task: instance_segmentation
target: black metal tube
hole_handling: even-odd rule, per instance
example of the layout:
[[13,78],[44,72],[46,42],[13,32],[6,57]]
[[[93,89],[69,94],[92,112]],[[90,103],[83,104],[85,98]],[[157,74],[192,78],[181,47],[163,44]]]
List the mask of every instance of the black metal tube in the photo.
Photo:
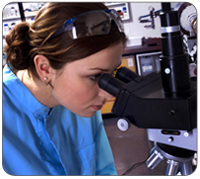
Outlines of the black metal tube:
[[102,88],[102,89],[116,97],[117,97],[118,94],[121,88],[124,84],[124,83],[116,78],[115,79],[112,75],[108,74],[103,74],[99,80],[98,83],[99,87]]
[[24,21],[25,21],[25,16],[24,12],[23,5],[22,3],[18,3],[20,14],[21,20]]
[[128,83],[132,81],[138,82],[137,83],[142,81],[143,79],[142,77],[132,71],[125,67],[121,67],[117,72],[116,77],[117,78],[124,82],[124,83]]
[[176,93],[177,94],[181,93],[190,89],[189,67],[189,62],[187,54],[185,54],[183,46],[183,40],[181,35],[179,22],[178,13],[177,11],[171,11],[170,8],[169,4],[163,3],[162,2],[163,12],[160,16],[161,22],[162,47],[161,64],[161,68],[163,87],[166,94],[168,95]]
[[163,13],[164,12],[166,12],[171,11],[171,7],[170,3],[161,3]]

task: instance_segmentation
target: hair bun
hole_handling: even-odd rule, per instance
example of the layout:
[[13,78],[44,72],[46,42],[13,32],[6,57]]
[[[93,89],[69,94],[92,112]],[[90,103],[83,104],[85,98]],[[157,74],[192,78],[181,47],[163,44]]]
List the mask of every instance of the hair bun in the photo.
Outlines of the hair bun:
[[16,25],[13,29],[6,37],[6,41],[7,45],[6,46],[5,51],[7,55],[7,62],[9,62],[12,66],[14,69],[18,70],[27,69],[29,66],[29,52],[31,48],[30,44],[29,43],[29,29],[30,27],[28,23],[24,22],[21,23]]

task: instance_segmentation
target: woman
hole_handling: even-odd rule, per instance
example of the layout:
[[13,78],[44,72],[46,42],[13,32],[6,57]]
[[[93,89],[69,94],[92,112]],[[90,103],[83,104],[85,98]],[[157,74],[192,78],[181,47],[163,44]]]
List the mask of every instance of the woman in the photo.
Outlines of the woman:
[[119,17],[115,11],[110,11],[101,3],[49,3],[40,10],[35,18],[35,22],[30,26],[24,22],[16,26],[6,38],[7,43],[6,52],[8,57],[7,64],[4,68],[3,77],[3,165],[4,169],[8,174],[15,175],[112,175],[116,174],[112,153],[109,144],[103,125],[100,110],[107,98],[112,98],[109,94],[99,88],[97,82],[100,76],[104,73],[111,73],[120,65],[123,48],[126,40]]

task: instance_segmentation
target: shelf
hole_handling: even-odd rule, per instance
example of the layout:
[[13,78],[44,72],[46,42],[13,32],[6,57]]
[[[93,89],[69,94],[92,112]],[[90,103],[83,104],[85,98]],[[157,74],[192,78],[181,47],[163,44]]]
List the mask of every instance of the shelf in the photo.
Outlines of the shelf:
[[142,45],[126,47],[123,52],[123,56],[134,55],[139,53],[143,53],[152,52],[161,51],[162,47],[161,46],[161,39],[159,38],[148,38],[150,39],[146,39],[144,44]]
[[11,16],[9,17],[3,18],[3,21],[14,20],[21,19],[21,17],[19,16]]
[[38,11],[32,11],[28,12],[25,12],[25,17],[35,17],[36,16]]
[[107,6],[110,7],[111,6],[124,5],[126,3],[103,3]]

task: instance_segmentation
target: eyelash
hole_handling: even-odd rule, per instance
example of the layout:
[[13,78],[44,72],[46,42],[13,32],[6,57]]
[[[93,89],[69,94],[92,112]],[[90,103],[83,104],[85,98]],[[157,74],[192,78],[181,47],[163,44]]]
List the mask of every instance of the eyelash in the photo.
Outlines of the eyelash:
[[[99,74],[91,75],[90,78],[93,82],[94,81],[98,80],[102,75],[101,73],[97,73]],[[113,76],[115,76],[117,72],[118,68],[116,68],[112,73]]]
[[97,81],[96,80],[101,77],[102,74],[100,72],[99,74],[89,76],[91,77],[89,78],[93,81]]

